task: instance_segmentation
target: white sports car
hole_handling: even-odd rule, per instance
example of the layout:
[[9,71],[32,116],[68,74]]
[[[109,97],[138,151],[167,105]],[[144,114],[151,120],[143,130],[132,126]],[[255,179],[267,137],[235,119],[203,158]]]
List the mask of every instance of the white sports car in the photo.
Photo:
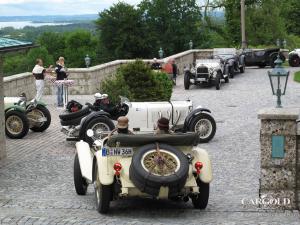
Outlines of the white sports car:
[[[199,135],[199,142],[208,142],[214,137],[216,130],[216,123],[214,119],[211,115],[211,110],[199,106],[194,109],[192,101],[188,100],[184,101],[156,102],[130,102],[127,98],[121,97],[120,105],[120,115],[128,117],[129,121],[129,129],[135,132],[150,132],[156,129],[156,125],[159,118],[164,117],[169,118],[171,129],[175,132],[186,132],[190,131],[195,132]],[[75,119],[73,113],[64,115],[67,119],[63,121],[61,116],[61,122],[63,126],[63,132],[68,136],[67,140],[83,140],[91,144],[94,141],[85,134],[88,129],[92,129],[96,134],[103,131],[109,131],[115,129],[115,122],[112,117],[110,114],[104,111],[90,111],[85,108],[75,114],[80,116]],[[71,116],[73,120],[67,120]],[[72,121],[79,122],[72,124]],[[81,113],[81,111],[86,111],[86,113]]]
[[88,184],[93,184],[95,192],[96,204],[97,211],[100,213],[108,213],[111,201],[128,197],[138,196],[141,197],[152,197],[158,199],[181,199],[186,202],[191,199],[195,209],[205,209],[208,203],[209,197],[209,185],[212,180],[212,173],[211,162],[208,153],[203,149],[196,147],[198,140],[198,135],[194,133],[157,134],[153,133],[129,135],[123,134],[116,134],[106,137],[108,132],[101,132],[100,136],[97,138],[92,130],[88,130],[87,135],[93,139],[93,148],[87,142],[81,141],[76,143],[76,151],[74,163],[74,183],[77,194],[82,195],[86,195]]

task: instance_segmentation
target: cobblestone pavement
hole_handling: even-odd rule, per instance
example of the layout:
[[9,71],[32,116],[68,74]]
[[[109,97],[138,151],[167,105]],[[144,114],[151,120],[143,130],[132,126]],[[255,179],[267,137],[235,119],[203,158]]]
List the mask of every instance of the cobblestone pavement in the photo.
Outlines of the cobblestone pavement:
[[[7,224],[138,224],[231,224],[300,224],[299,211],[262,211],[253,206],[243,206],[241,202],[243,198],[249,200],[258,197],[259,172],[260,168],[259,149],[259,121],[256,114],[260,108],[274,106],[275,98],[271,96],[271,91],[266,69],[247,68],[245,73],[238,75],[228,84],[221,85],[221,91],[216,91],[214,87],[194,87],[188,91],[184,90],[182,77],[179,79],[172,98],[179,100],[190,98],[196,105],[200,104],[211,109],[217,122],[217,132],[215,137],[210,143],[200,145],[210,153],[213,165],[214,180],[211,185],[210,201],[207,209],[203,211],[194,210],[191,203],[137,199],[120,200],[112,204],[111,213],[105,216],[97,213],[95,209],[94,195],[92,187],[89,187],[87,196],[76,196],[73,184],[73,167],[74,143],[67,143],[63,134],[59,132],[60,128],[58,117],[59,111],[54,105],[54,96],[45,97],[51,111],[53,120],[49,129],[41,134],[31,132],[22,140],[7,140],[8,160],[0,163],[0,224]],[[293,107],[300,106],[300,85],[294,82],[290,76],[287,94],[283,99],[283,105]],[[82,101],[92,101],[93,96],[72,96],[71,98]]]

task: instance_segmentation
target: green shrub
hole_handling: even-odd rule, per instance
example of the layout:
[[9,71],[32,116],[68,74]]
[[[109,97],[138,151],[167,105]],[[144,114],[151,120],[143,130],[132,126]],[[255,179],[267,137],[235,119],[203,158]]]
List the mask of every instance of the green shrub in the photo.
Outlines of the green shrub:
[[300,82],[300,71],[296,72],[295,71],[294,77],[294,81],[299,82]]
[[172,93],[172,83],[168,77],[165,73],[155,72],[150,69],[144,62],[140,60],[136,60],[135,62],[124,65],[119,68],[116,75],[106,78],[101,84],[100,89],[102,93],[107,93],[110,97],[111,101],[115,103],[119,101],[119,95],[126,96],[132,101],[166,101],[170,100]]

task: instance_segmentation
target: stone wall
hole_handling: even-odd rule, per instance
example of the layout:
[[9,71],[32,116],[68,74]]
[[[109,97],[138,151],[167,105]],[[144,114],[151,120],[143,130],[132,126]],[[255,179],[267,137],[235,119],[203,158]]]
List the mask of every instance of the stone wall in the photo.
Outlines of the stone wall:
[[[261,163],[260,186],[260,198],[272,198],[281,200],[288,199],[290,200],[290,204],[284,205],[268,205],[267,207],[270,208],[298,209],[298,191],[296,187],[297,181],[297,140],[297,125],[296,121],[299,115],[299,109],[277,108],[275,109],[264,109],[259,112],[259,119],[261,119],[260,139],[261,147]],[[276,135],[284,136],[284,158],[276,158],[272,157],[272,136]],[[261,206],[266,207],[266,205]]]
[[[74,85],[69,90],[70,95],[80,94],[92,94],[96,92],[99,87],[102,80],[106,77],[110,75],[115,73],[118,68],[122,65],[134,61],[132,60],[116,60],[111,62],[103,64],[88,68],[69,68],[69,79],[74,80]],[[23,92],[25,92],[29,98],[33,98],[35,94],[35,86],[34,79],[30,73],[23,73],[4,78],[4,90],[5,96],[17,96]],[[165,58],[158,61],[162,63],[167,62],[169,58],[174,58],[177,65],[179,69],[179,74],[183,74],[183,70],[184,66],[190,65],[195,59],[200,58],[206,58],[212,55],[212,50],[205,49],[203,50],[190,50],[174,55]],[[44,94],[47,95],[51,94],[55,94],[54,91],[53,85],[50,81],[46,81],[45,90]],[[147,63],[152,63],[152,60],[143,60]]]

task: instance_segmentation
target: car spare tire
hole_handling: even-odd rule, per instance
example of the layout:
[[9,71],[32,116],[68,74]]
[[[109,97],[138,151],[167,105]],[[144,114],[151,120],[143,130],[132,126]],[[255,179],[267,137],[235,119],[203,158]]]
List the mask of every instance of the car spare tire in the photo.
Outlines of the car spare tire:
[[72,120],[77,118],[82,117],[90,113],[90,111],[89,107],[85,107],[80,110],[76,112],[70,113],[64,113],[59,115],[59,118],[63,121]]
[[168,197],[173,197],[178,195],[184,186],[186,182],[188,176],[189,166],[188,160],[185,154],[178,150],[174,147],[166,144],[157,143],[143,146],[136,151],[133,156],[130,168],[130,178],[133,183],[140,191],[148,194],[154,196],[158,196],[160,191],[160,187],[168,187],[169,189]]

